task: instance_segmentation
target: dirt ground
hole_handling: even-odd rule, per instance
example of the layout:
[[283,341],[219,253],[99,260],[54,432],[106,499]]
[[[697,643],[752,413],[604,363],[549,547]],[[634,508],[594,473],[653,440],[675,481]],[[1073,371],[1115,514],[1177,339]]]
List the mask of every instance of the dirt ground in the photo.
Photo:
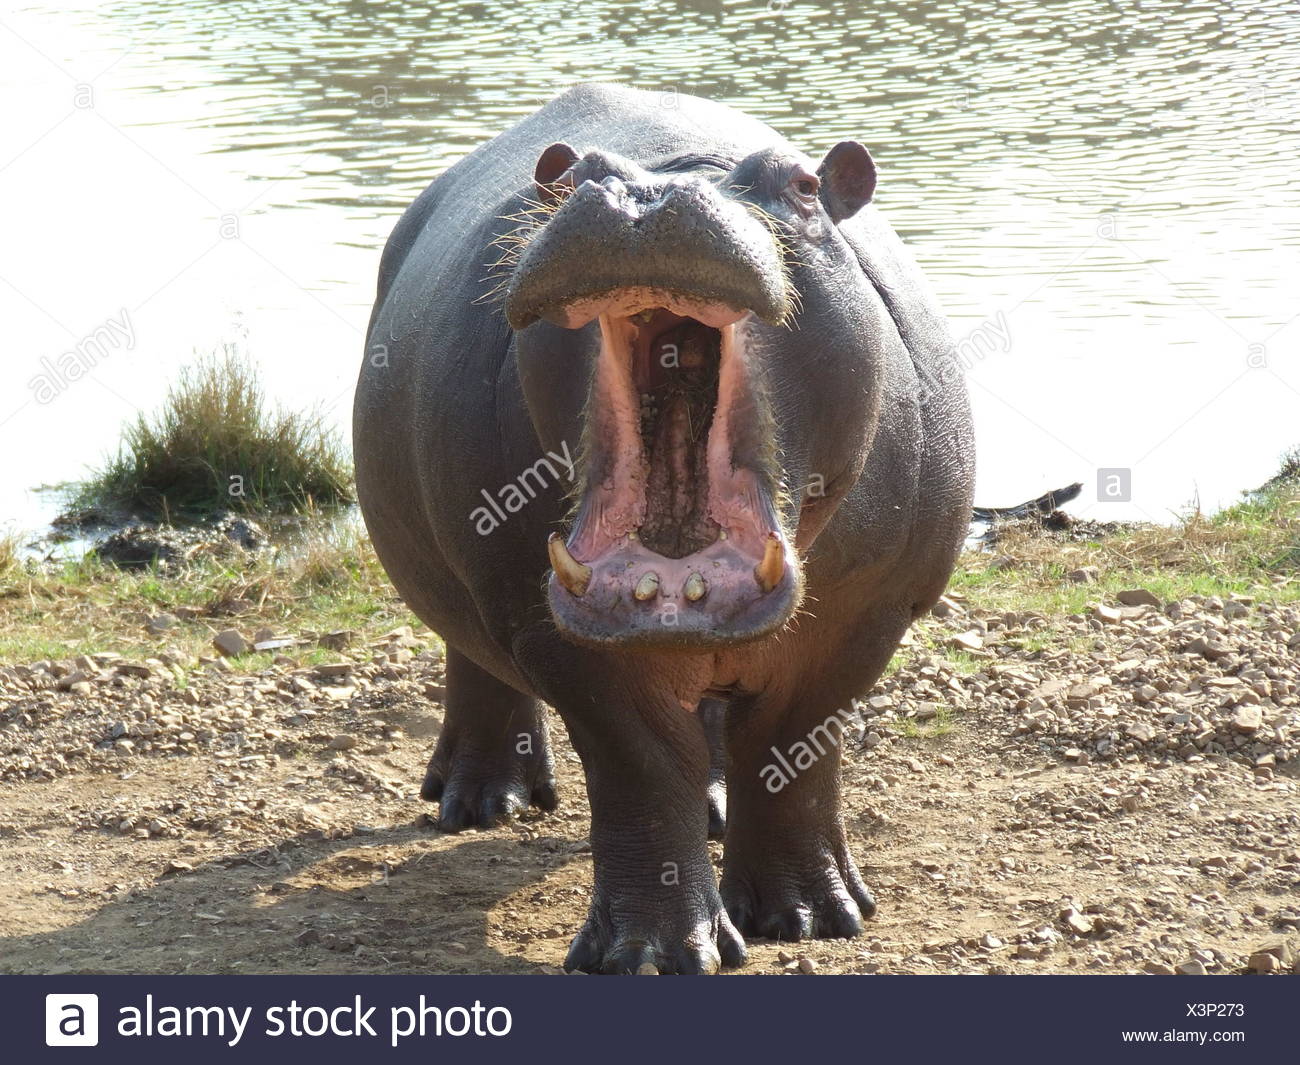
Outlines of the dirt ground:
[[[554,718],[561,807],[488,832],[438,833],[416,791],[441,723],[441,649],[408,629],[381,645],[346,651],[336,668],[300,667],[291,656],[250,677],[204,662],[183,675],[167,657],[129,664],[107,655],[0,671],[0,973],[556,973],[587,908],[592,870],[581,768]],[[1295,611],[1222,619],[1213,605],[1060,621],[1056,651],[1015,637],[1036,619],[973,617],[951,602],[948,621],[931,620],[935,640],[957,636],[964,666],[918,646],[861,707],[861,725],[845,733],[844,789],[851,848],[880,906],[861,939],[790,944],[753,940],[744,973],[1136,973],[1290,971],[1300,939],[1300,794],[1296,781]],[[1206,612],[1228,649],[1215,657],[1182,647]],[[1262,717],[1240,716],[1261,699],[1223,696],[1253,664],[1261,667]]]

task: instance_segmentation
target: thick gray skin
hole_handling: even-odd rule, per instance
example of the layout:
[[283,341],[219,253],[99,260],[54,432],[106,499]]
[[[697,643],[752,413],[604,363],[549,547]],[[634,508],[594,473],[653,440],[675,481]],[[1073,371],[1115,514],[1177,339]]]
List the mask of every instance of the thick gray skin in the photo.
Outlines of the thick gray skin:
[[[379,556],[404,599],[448,644],[447,722],[430,765],[424,796],[441,799],[444,828],[487,825],[532,802],[548,809],[556,802],[541,701],[556,707],[585,766],[596,882],[589,917],[570,948],[569,968],[626,973],[649,961],[665,972],[708,972],[744,960],[739,932],[782,938],[854,935],[875,908],[847,849],[839,808],[839,750],[835,746],[775,795],[764,786],[763,768],[873,685],[910,622],[937,600],[950,574],[970,513],[974,454],[964,385],[954,372],[947,326],[897,236],[871,205],[840,224],[840,238],[794,273],[805,304],[793,327],[764,334],[765,361],[787,484],[798,486],[819,472],[829,482],[829,519],[804,558],[809,611],[780,635],[718,652],[637,653],[577,646],[560,637],[546,609],[547,534],[565,527],[565,474],[488,536],[477,534],[469,514],[563,441],[577,441],[597,326],[568,331],[542,322],[512,334],[499,305],[485,299],[491,239],[509,228],[541,151],[556,141],[609,151],[645,165],[682,151],[720,152],[738,158],[772,145],[794,152],[768,127],[725,107],[679,95],[664,109],[658,97],[608,85],[573,89],[446,171],[408,208],[387,245],[355,409],[355,451],[360,502]],[[711,819],[721,828],[721,799],[708,736],[722,704],[710,698],[693,714],[681,709],[680,692],[727,689],[725,870],[718,890],[706,845]]]

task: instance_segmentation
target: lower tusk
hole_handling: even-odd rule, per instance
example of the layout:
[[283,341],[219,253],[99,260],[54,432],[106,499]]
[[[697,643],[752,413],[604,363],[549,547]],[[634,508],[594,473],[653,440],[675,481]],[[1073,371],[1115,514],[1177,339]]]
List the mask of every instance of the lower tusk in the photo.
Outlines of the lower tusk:
[[643,602],[654,598],[658,593],[660,580],[657,574],[653,572],[647,572],[640,579],[634,589],[634,595],[637,600]]
[[783,545],[775,531],[768,534],[763,558],[754,569],[754,576],[762,592],[767,594],[778,584],[784,575],[785,565]]
[[691,602],[697,602],[707,594],[708,588],[706,581],[699,572],[693,572],[688,577],[684,585],[683,593],[686,599]]
[[551,564],[557,579],[575,597],[582,597],[588,588],[592,574],[592,568],[582,564],[573,558],[560,536],[555,532],[548,537],[548,552]]

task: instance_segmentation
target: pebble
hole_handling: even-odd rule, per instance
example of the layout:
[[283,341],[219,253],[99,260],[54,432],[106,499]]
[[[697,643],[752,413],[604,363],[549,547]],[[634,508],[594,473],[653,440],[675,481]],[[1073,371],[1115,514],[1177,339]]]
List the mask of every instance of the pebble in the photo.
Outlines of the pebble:
[[1152,592],[1143,588],[1132,589],[1120,591],[1117,595],[1117,599],[1121,604],[1132,607],[1143,606],[1161,607],[1161,602]]
[[1260,707],[1251,705],[1246,705],[1237,708],[1232,717],[1232,726],[1237,732],[1249,734],[1255,733],[1262,727],[1263,721],[1262,711]]
[[212,643],[219,653],[227,657],[236,657],[246,654],[250,649],[250,645],[237,629],[227,629],[216,634],[213,638]]

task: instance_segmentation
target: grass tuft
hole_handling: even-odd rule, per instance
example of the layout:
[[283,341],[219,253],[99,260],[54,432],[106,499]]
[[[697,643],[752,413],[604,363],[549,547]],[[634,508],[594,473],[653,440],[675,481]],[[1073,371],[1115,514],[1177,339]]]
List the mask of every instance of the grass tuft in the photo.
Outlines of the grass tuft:
[[258,370],[236,347],[227,344],[220,352],[204,356],[182,371],[160,409],[151,416],[141,415],[125,427],[118,453],[84,485],[73,510],[134,513],[166,520],[183,519],[231,509],[262,513],[293,511],[352,501],[351,466],[338,433],[328,426],[321,411],[293,412],[270,406]]

